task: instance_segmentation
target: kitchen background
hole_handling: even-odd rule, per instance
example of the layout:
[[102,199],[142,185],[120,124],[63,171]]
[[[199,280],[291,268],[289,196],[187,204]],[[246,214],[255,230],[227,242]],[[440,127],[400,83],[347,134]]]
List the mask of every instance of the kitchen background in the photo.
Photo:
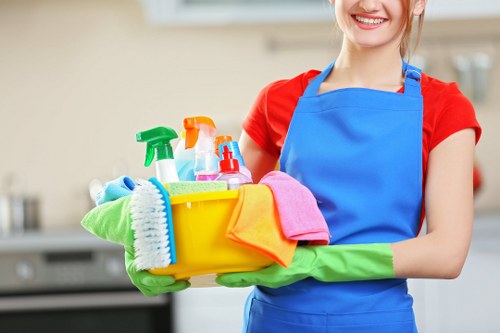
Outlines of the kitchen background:
[[[146,146],[135,142],[135,132],[161,125],[181,129],[183,117],[195,115],[209,115],[216,121],[218,133],[239,136],[240,124],[260,89],[273,80],[290,77],[311,68],[323,68],[335,55],[339,46],[339,34],[328,14],[318,20],[221,24],[206,23],[207,17],[169,25],[154,23],[148,6],[162,1],[106,0],[0,0],[0,150],[2,157],[0,165],[0,194],[34,198],[38,202],[39,226],[43,230],[77,229],[82,217],[92,206],[89,195],[89,184],[108,180],[124,174],[136,177],[150,177],[155,169],[143,167]],[[459,6],[471,6],[464,1],[429,0],[430,19],[424,25],[424,38],[413,60],[430,74],[446,81],[459,81],[463,91],[473,100],[484,135],[477,149],[477,162],[483,177],[483,184],[476,198],[477,214],[489,221],[500,221],[496,214],[500,209],[500,110],[500,9],[496,0],[486,0],[462,11]],[[198,304],[200,319],[195,322],[178,317],[182,332],[193,332],[196,324],[203,325],[209,320],[215,328],[224,323],[225,328],[239,326],[240,296],[221,288],[188,292],[177,303],[179,308],[188,311]],[[427,304],[416,307],[428,323],[426,332],[447,332],[443,317],[434,320]],[[439,298],[433,288],[444,290],[439,283],[416,284],[416,291],[453,304],[448,296]],[[493,263],[500,267],[497,252],[484,262],[490,269]],[[499,237],[488,240],[488,248],[500,242],[499,234],[483,231],[486,235]],[[481,300],[485,307],[482,312],[500,304]],[[499,332],[500,326],[486,327],[482,332]],[[499,295],[498,287],[488,294]],[[452,323],[459,317],[450,313]],[[485,273],[480,278],[492,278]]]

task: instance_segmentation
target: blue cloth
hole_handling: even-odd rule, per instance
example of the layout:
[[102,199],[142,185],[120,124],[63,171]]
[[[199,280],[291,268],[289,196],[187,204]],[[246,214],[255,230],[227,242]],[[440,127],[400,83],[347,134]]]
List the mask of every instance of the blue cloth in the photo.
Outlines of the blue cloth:
[[118,178],[108,182],[104,185],[101,191],[96,194],[96,205],[98,206],[110,201],[113,201],[120,198],[131,194],[136,185],[134,181],[130,177],[126,176],[122,176]]
[[[400,93],[361,88],[346,88],[318,94],[319,87],[334,67],[333,63],[308,85],[295,110],[280,158],[280,168],[312,191],[327,222],[332,236],[330,244],[350,244],[391,243],[415,237],[419,228],[422,203],[422,137],[423,103],[420,86],[420,70],[404,63],[403,70],[406,74],[404,93]],[[256,287],[249,298],[244,332],[251,333],[275,332],[408,333],[417,332],[412,308],[413,300],[408,291],[405,279],[395,279],[334,283],[325,283],[309,278],[284,287],[275,289]]]

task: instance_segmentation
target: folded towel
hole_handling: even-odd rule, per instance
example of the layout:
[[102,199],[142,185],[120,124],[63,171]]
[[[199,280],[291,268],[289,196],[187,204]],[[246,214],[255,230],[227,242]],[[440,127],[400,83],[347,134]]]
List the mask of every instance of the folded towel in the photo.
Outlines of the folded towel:
[[267,256],[282,266],[287,267],[290,265],[297,245],[297,241],[286,238],[281,229],[278,213],[275,206],[273,196],[271,191],[266,185],[250,184],[241,186],[238,190],[239,192],[238,200],[230,219],[226,232],[226,236],[230,239],[245,246],[249,247]]
[[287,238],[302,241],[308,241],[308,245],[325,245],[329,244],[330,235],[327,223],[317,205],[316,200],[310,190],[292,177],[281,171],[272,171],[267,174],[261,179],[260,183],[269,186],[272,191],[279,214],[283,232]]
[[96,196],[96,205],[101,205],[107,202],[112,201],[131,194],[133,189],[135,188],[135,183],[130,177],[126,176],[122,176],[118,178],[108,182],[104,185],[102,189]]

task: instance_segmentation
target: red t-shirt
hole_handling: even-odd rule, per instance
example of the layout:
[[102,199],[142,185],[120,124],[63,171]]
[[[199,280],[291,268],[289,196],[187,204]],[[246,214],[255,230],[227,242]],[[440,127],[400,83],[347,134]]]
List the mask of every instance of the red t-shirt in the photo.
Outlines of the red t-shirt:
[[[311,80],[321,72],[316,70],[310,70],[291,79],[277,81],[270,84],[261,90],[250,112],[243,123],[243,129],[260,147],[278,158],[280,155],[293,113],[300,97]],[[455,83],[445,83],[422,73],[421,86],[424,104],[423,129],[423,187],[426,177],[429,152],[441,142],[452,134],[466,128],[473,128],[476,133],[476,142],[480,139],[481,129],[476,119],[474,108],[471,103],[459,90]]]
[[[261,90],[250,112],[243,123],[243,129],[260,147],[278,158],[280,155],[293,113],[300,97],[311,80],[321,72],[315,70],[310,70],[291,79],[273,82]],[[481,135],[481,129],[476,119],[474,109],[471,103],[459,90],[455,83],[446,83],[423,74],[421,85],[424,104],[423,135],[423,174],[425,178],[428,157],[431,150],[450,135],[465,128],[473,128],[476,133],[476,143]]]

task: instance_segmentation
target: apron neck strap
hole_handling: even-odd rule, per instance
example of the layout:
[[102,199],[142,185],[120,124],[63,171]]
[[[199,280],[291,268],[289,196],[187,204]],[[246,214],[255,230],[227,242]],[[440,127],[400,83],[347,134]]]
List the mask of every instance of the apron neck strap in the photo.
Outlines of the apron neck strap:
[[411,65],[403,61],[403,70],[405,77],[404,94],[410,96],[421,96],[421,69]]
[[335,62],[336,61],[334,61],[309,83],[303,94],[303,96],[315,96],[319,90],[321,84],[326,78],[330,73],[334,66]]
[[[421,96],[421,89],[420,85],[421,77],[421,70],[403,61],[403,71],[405,75],[404,94],[411,96]],[[303,94],[303,96],[315,96],[319,90],[321,84],[326,78],[329,75],[335,64],[333,61],[331,64],[310,82]]]

